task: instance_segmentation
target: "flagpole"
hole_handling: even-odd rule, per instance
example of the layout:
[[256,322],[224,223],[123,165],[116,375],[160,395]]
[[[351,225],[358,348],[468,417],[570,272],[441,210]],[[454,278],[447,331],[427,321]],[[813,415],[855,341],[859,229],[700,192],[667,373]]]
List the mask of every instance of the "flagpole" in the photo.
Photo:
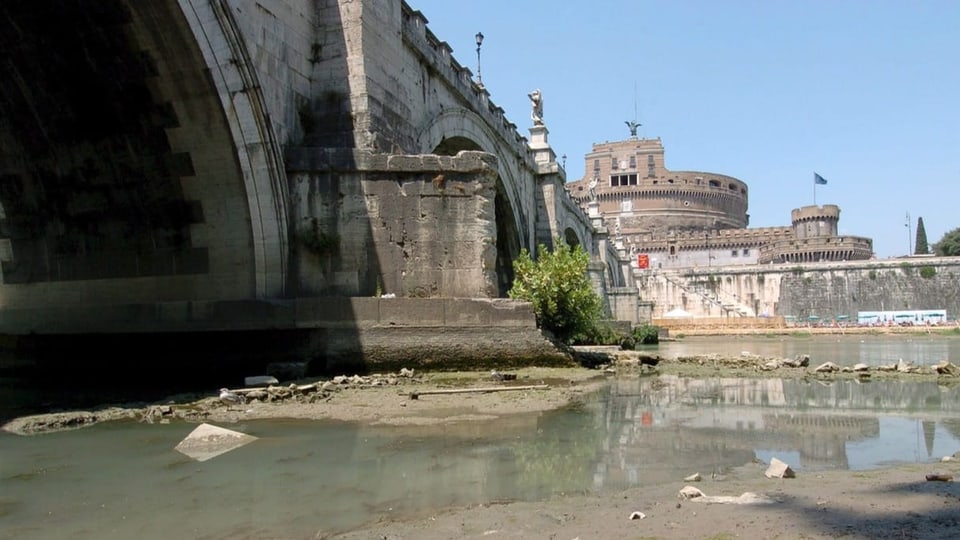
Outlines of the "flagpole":
[[813,184],[813,205],[817,207],[816,198],[816,188],[817,184],[816,177],[816,172]]

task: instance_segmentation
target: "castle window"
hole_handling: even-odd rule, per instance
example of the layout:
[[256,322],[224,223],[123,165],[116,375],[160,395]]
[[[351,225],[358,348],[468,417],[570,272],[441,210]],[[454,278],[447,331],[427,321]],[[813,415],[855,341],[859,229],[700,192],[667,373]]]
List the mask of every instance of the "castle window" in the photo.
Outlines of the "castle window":
[[720,186],[720,182],[716,180],[710,180],[709,182],[709,186],[719,188]]
[[600,169],[600,161],[599,159],[595,159],[594,162],[594,171],[599,171]]
[[749,256],[750,254],[750,250],[748,249],[743,249],[742,255],[743,254],[745,256]]
[[611,167],[613,170],[617,170],[618,168],[618,162],[616,158],[617,157],[611,157]]
[[733,257],[737,257],[738,255],[738,251],[736,250],[732,250],[731,255]]
[[620,174],[618,175],[610,175],[610,187],[633,185],[637,185],[637,174]]
[[636,169],[637,164],[636,163],[636,157],[635,155],[631,155],[629,159],[629,167],[632,169]]

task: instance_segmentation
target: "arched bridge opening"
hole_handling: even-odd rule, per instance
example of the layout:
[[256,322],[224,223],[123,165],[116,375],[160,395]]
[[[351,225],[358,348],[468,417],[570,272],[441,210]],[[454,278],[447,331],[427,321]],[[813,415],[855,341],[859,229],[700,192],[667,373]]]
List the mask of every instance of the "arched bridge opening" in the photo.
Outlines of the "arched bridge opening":
[[[564,231],[564,240],[567,245],[571,248],[575,248],[577,246],[583,246],[583,243],[576,231],[572,228],[567,227]],[[588,249],[588,247],[584,245],[584,249]]]

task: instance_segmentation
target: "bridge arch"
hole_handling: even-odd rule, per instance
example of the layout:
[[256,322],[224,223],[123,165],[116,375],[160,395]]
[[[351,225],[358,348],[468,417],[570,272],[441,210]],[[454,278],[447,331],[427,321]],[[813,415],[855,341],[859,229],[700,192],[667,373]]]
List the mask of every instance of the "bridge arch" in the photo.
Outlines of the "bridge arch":
[[514,156],[510,156],[498,142],[497,137],[480,117],[471,111],[457,108],[447,108],[422,130],[419,139],[420,152],[454,156],[458,151],[477,150],[486,152],[497,156],[498,172],[496,183],[495,209],[497,258],[496,269],[499,296],[505,296],[512,285],[513,277],[512,263],[524,247],[532,251],[529,235],[523,225],[529,221],[520,201],[524,200],[519,188],[519,179],[523,174]]
[[286,211],[284,170],[250,60],[230,10],[221,1],[139,2],[128,0],[103,0],[94,6],[80,3],[21,2],[5,7],[0,48],[17,76],[0,81],[0,114],[6,121],[0,131],[1,221],[6,221],[0,291],[3,305],[25,307],[83,305],[90,297],[113,303],[256,298],[282,295],[286,271]]
[[246,45],[238,22],[226,3],[197,0],[180,0],[181,7],[206,63],[233,138],[237,162],[241,171],[252,237],[255,298],[285,296],[289,238],[287,210],[288,206],[287,181],[282,150],[276,136],[254,62]]
[[589,246],[585,245],[583,241],[578,233],[574,228],[570,227],[566,227],[564,230],[564,241],[569,247],[574,248],[577,246],[583,246],[584,249],[589,252]]

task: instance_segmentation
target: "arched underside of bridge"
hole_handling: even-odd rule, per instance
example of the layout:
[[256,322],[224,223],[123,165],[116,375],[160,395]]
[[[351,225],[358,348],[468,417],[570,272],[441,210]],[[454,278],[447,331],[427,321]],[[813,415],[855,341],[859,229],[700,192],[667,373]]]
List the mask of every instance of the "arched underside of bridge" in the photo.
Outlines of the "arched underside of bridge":
[[[283,172],[269,166],[259,167],[247,157],[250,143],[265,144],[265,138],[241,131],[241,116],[256,126],[257,107],[225,107],[231,94],[225,79],[240,79],[243,63],[215,58],[214,43],[229,40],[230,14],[219,14],[220,26],[205,24],[203,41],[198,41],[199,21],[217,2],[105,0],[34,0],[3,2],[0,6],[0,50],[5,60],[5,76],[0,79],[0,306],[7,308],[257,298],[282,292],[282,271],[270,273],[268,260],[282,261],[286,235],[282,205],[268,203],[282,199]],[[221,61],[237,73],[209,68]],[[256,95],[240,98],[255,103]]]
[[[564,240],[567,245],[572,248],[584,245],[583,242],[577,232],[572,228],[569,227],[564,230]],[[588,249],[588,246],[584,246],[584,249]]]

